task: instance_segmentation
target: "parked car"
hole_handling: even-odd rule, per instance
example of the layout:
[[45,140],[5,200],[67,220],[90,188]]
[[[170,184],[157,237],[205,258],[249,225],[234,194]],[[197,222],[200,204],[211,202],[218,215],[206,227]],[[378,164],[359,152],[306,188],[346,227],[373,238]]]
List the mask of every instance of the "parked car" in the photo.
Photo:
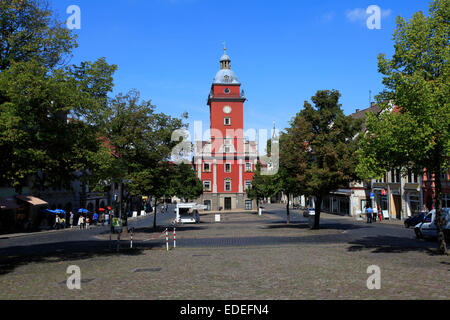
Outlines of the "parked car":
[[305,210],[303,214],[304,217],[315,216],[315,209],[313,208],[309,208]]
[[405,220],[404,224],[406,228],[408,228],[416,226],[418,224],[423,222],[427,214],[426,212],[420,212],[413,214],[413,215]]
[[[423,222],[416,225],[414,229],[417,238],[437,238],[437,227],[435,221],[436,212],[437,211],[433,210],[428,213]],[[444,220],[444,226],[443,224],[444,233],[447,239],[450,237],[450,208],[442,208],[442,216]]]

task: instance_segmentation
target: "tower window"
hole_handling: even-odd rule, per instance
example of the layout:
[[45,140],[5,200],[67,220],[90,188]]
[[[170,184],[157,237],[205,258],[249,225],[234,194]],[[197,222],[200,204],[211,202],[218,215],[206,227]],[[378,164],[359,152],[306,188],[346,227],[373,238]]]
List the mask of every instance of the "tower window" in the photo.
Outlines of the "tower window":
[[[229,88],[227,88],[224,90],[225,94],[229,94],[231,92]],[[228,77],[227,79],[228,76],[225,76],[225,79],[228,80]]]
[[227,173],[231,173],[231,164],[230,163],[226,163],[225,166],[225,172]]
[[227,117],[225,118],[224,119],[224,125],[229,126],[231,125],[231,118]]

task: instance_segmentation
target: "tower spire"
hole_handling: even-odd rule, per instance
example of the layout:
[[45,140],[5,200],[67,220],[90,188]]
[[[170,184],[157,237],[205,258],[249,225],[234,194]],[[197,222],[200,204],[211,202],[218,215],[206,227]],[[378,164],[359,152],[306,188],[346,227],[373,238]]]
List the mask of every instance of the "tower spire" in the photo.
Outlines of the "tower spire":
[[220,60],[221,68],[222,69],[231,69],[231,60],[229,56],[227,55],[226,50],[226,44],[227,43],[223,42],[224,48],[224,53]]

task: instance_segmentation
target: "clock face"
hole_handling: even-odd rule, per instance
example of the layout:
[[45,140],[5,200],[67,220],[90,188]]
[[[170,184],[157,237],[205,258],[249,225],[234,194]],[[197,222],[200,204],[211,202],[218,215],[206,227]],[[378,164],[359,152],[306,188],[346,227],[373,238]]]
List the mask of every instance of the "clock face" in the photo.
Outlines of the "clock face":
[[230,106],[226,106],[223,108],[223,112],[227,114],[230,114],[232,112],[232,108]]

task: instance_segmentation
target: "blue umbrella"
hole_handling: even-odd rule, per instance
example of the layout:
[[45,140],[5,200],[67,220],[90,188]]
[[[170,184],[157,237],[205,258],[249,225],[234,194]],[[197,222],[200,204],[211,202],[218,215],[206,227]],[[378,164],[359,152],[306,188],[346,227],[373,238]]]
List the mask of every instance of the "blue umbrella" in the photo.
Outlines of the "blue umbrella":
[[57,212],[59,214],[66,214],[66,212],[65,211],[60,209],[56,209],[55,212]]
[[42,212],[47,213],[53,214],[57,214],[60,213],[55,210],[45,209],[43,210],[42,211]]
[[80,209],[79,208],[78,213],[85,213],[86,214],[90,212],[86,209]]

